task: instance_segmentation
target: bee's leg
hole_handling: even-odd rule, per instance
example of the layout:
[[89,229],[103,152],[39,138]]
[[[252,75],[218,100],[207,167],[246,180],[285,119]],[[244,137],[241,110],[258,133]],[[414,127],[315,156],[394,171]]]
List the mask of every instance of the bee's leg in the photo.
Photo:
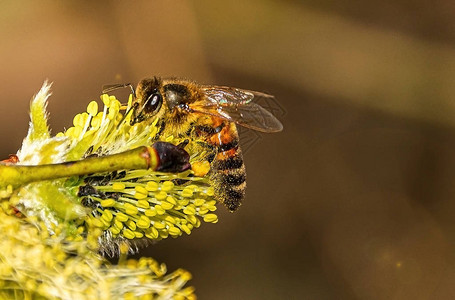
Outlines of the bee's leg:
[[177,147],[181,148],[182,149],[183,149],[188,145],[189,141],[189,139],[185,139],[185,140],[177,145]]

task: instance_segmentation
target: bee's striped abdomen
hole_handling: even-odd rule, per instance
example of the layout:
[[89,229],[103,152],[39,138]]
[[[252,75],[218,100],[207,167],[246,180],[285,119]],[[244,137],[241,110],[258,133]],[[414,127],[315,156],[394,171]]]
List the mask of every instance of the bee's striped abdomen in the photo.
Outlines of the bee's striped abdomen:
[[223,203],[231,212],[235,211],[241,204],[245,196],[246,182],[246,171],[244,166],[242,153],[239,144],[239,139],[236,127],[234,123],[228,123],[223,125],[221,130],[217,130],[218,132],[213,134],[210,138],[211,144],[217,147],[217,153],[212,163],[212,173],[211,178],[214,183],[216,192],[215,195],[219,201]]

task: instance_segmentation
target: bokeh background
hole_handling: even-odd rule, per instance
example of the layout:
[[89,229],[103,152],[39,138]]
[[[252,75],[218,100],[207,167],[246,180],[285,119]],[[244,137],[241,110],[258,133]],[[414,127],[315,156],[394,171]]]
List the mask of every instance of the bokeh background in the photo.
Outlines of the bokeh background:
[[455,299],[455,2],[451,0],[334,1],[330,0],[288,1],[255,0],[239,2],[201,0],[189,1],[1,1],[0,20],[0,158],[16,152],[27,130],[29,101],[46,78],[55,83],[49,107],[54,134],[71,125],[73,115],[84,110],[89,101],[98,98],[103,84],[133,82],[150,75],[186,77],[204,83],[234,86],[273,93],[286,113],[279,116],[285,128],[282,133],[264,136],[244,154],[248,173],[248,199],[235,215],[219,207],[220,221],[217,225],[206,224],[189,236],[163,241],[143,251],[164,263],[172,270],[180,267],[191,270],[199,299]]

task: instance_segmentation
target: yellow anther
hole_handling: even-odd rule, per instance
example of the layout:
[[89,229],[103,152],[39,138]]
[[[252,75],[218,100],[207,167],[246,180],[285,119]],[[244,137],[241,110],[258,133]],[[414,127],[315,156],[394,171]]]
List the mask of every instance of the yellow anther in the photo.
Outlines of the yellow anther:
[[150,205],[148,201],[146,200],[138,200],[137,205],[137,207],[146,209],[150,207]]
[[210,223],[216,223],[218,222],[218,218],[216,214],[206,214],[204,217],[204,221]]
[[119,212],[116,215],[116,219],[121,222],[122,222],[122,223],[127,221],[128,220],[128,216],[123,213]]
[[110,120],[114,120],[116,116],[116,115],[118,112],[119,111],[114,108],[116,107],[110,107],[108,111],[107,119],[108,118]]
[[151,208],[144,211],[144,214],[149,217],[152,217],[156,215],[157,214],[155,209],[156,208],[152,207]]
[[144,187],[139,185],[137,186],[135,186],[135,191],[146,195],[148,194],[148,190]]
[[128,229],[124,229],[122,232],[124,237],[126,237],[128,239],[134,239],[135,237],[135,236],[134,232]]
[[146,232],[146,237],[151,238],[149,239],[154,239],[158,238],[159,234],[158,230],[154,227],[150,227]]
[[206,208],[201,208],[198,210],[198,214],[202,216],[203,215],[207,214],[209,210]]
[[210,187],[206,189],[205,194],[208,196],[214,196],[214,194],[215,192],[213,187]]
[[145,235],[143,233],[138,231],[134,231],[134,234],[136,238],[141,238]]
[[107,94],[103,94],[102,96],[101,94],[101,99],[103,102],[103,104],[107,107],[111,106],[110,105],[111,100],[110,100],[108,95]]
[[102,207],[113,207],[116,203],[117,202],[113,199],[104,199],[106,200],[101,200],[100,204],[101,204]]
[[123,223],[117,220],[114,220],[114,226],[120,230],[123,229],[124,226]]
[[183,224],[185,225],[181,225],[180,229],[181,227],[181,231],[182,229],[188,236],[191,232],[190,228],[186,225],[185,224]]
[[181,234],[182,233],[180,229],[174,226],[170,226],[168,230],[169,234],[174,235],[172,236],[177,236]]
[[71,127],[67,129],[64,134],[66,135],[64,136],[70,137],[74,137],[75,135],[74,136],[75,127]]
[[73,121],[73,126],[76,127],[83,127],[84,123],[83,116],[82,114],[78,114],[74,116]]
[[165,191],[161,191],[157,193],[156,192],[155,197],[156,199],[161,201],[162,200],[166,199],[167,195],[167,193]]
[[184,197],[188,197],[188,198],[193,196],[193,189],[188,186],[189,187],[185,187],[183,190],[181,195]]
[[195,206],[201,206],[206,202],[205,199],[197,198],[199,199],[195,199],[194,202],[193,202]]
[[147,198],[147,194],[144,194],[136,191],[134,195],[135,198],[139,200],[139,199],[143,199]]
[[125,208],[125,213],[129,215],[134,215],[138,214],[138,208],[135,206],[129,203],[125,203],[123,206],[124,210]]
[[151,222],[149,218],[145,216],[141,216],[139,220],[136,223],[137,227],[144,229],[149,228],[151,224]]
[[161,205],[157,205],[156,204],[155,209],[158,215],[162,215],[165,214],[166,211],[163,209]]
[[164,182],[163,182],[161,186],[161,190],[167,192],[173,189],[174,187],[174,183],[171,181],[166,181]]
[[192,215],[187,215],[187,219],[191,224],[195,225],[197,223],[198,219],[196,216]]
[[182,200],[178,200],[178,204],[181,206],[185,206],[189,204],[189,199],[180,199]]
[[101,220],[97,219],[92,219],[92,225],[96,227],[103,228],[104,226],[103,222]]
[[186,187],[192,189],[194,193],[198,192],[199,191],[199,187],[197,185],[193,184],[190,185]]
[[[182,269],[177,270],[179,271],[182,279],[186,281],[188,281],[192,279],[192,275],[189,272]],[[194,287],[187,287],[189,288],[185,288],[185,293],[191,292],[192,294],[195,290]]]
[[166,199],[166,201],[174,205],[178,204],[177,203],[177,202],[174,197],[170,196],[169,195]]
[[112,213],[108,210],[104,210],[102,214],[101,218],[109,222],[112,221],[113,217]]
[[102,116],[96,115],[98,116],[93,117],[91,121],[91,125],[94,129],[98,129],[101,125]]
[[157,191],[159,187],[158,183],[157,183],[153,181],[148,181],[145,188],[147,189],[145,190],[152,191]]
[[125,188],[125,184],[120,182],[114,182],[112,186],[112,189],[118,191],[124,190]]
[[172,224],[176,224],[176,219],[173,217],[169,215],[164,218],[165,221],[170,223]]
[[125,225],[132,230],[136,230],[137,226],[135,222],[133,220],[129,220],[125,222]]
[[174,206],[174,205],[166,201],[162,201],[161,203],[161,207],[166,210],[169,210],[173,208]]
[[153,225],[153,227],[157,228],[155,229],[161,230],[165,228],[165,224],[161,223],[160,221],[156,221]]
[[116,228],[118,227],[112,226],[114,227],[110,227],[109,230],[114,236],[118,235],[120,233],[120,229]]
[[187,215],[194,215],[196,212],[195,208],[192,206],[188,206],[182,211]]
[[87,112],[92,116],[96,116],[98,112],[98,103],[96,101],[92,101],[88,104],[87,108]]

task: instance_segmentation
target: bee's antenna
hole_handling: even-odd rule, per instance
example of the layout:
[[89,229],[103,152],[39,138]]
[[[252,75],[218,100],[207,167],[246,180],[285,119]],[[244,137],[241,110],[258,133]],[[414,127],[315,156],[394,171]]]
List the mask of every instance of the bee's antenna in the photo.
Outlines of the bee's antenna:
[[[117,84],[103,85],[102,90],[102,94],[105,94],[113,91],[118,89],[125,88],[129,87],[131,90],[131,94],[133,95],[133,99],[136,99],[136,96],[134,88],[132,84],[131,83],[127,83],[125,84]],[[137,107],[137,103],[135,103],[126,111],[122,119],[117,126],[117,127],[121,127],[120,126],[128,115],[130,113]]]
[[132,84],[131,83],[127,83],[125,84],[117,84],[103,85],[102,89],[102,93],[104,94],[118,89],[125,88],[129,87],[134,98],[136,98],[136,96],[134,88]]

